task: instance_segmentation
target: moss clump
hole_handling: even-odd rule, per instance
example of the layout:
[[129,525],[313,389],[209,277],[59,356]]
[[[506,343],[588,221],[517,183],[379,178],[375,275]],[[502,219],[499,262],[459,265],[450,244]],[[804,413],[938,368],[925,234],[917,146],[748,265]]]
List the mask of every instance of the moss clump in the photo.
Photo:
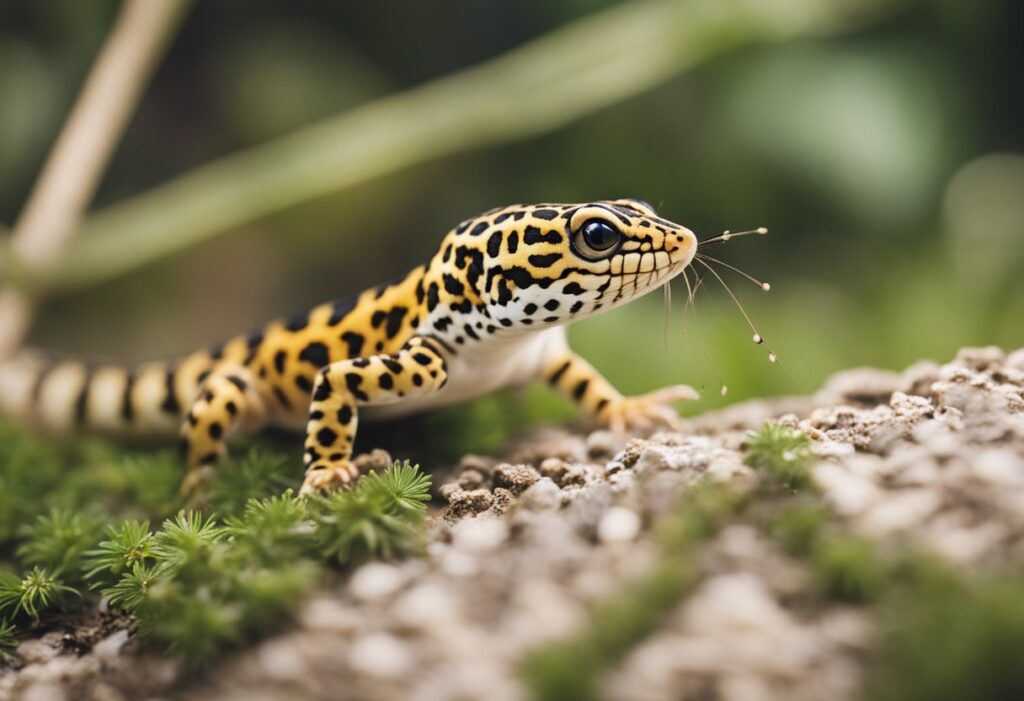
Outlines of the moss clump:
[[[383,473],[360,477],[353,489],[311,499],[301,499],[286,489],[302,473],[287,457],[256,448],[219,470],[207,512],[183,511],[177,490],[184,468],[172,452],[146,453],[119,452],[103,443],[85,442],[65,447],[49,444],[0,424],[0,547],[15,556],[0,580],[0,657],[19,627],[31,626],[46,611],[77,610],[96,604],[98,590],[112,605],[134,616],[143,635],[195,663],[209,662],[217,651],[262,634],[284,620],[324,572],[324,562],[346,567],[369,557],[396,557],[417,547],[422,537],[430,482],[415,466],[394,464]],[[164,519],[159,530],[151,530],[152,519]]]
[[747,436],[744,463],[760,472],[767,486],[788,491],[798,491],[812,488],[813,484],[809,470],[813,461],[809,438],[805,435],[787,427],[778,424],[766,423],[758,432],[749,432]]
[[816,582],[822,594],[830,599],[852,603],[862,603],[877,600],[886,587],[888,576],[886,565],[880,558],[874,545],[866,539],[848,535],[830,535],[820,540],[812,552],[812,567]]
[[916,577],[914,584],[901,586],[881,609],[882,639],[875,653],[872,673],[863,698],[875,701],[958,701],[962,699],[985,699],[989,701],[1009,701],[1024,698],[1024,586],[1018,578],[985,578],[967,581],[946,573],[937,575],[933,569],[927,577]]

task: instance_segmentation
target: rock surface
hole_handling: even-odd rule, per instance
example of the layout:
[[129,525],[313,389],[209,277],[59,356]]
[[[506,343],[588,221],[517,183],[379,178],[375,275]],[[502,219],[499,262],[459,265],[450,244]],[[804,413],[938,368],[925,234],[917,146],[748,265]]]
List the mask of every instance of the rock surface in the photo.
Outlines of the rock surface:
[[[949,364],[920,363],[901,373],[862,369],[837,374],[813,397],[751,402],[696,418],[685,433],[662,433],[626,441],[603,430],[585,435],[547,428],[517,441],[503,461],[477,456],[464,457],[452,482],[438,489],[447,504],[435,520],[426,557],[394,563],[370,563],[303,604],[294,627],[228,657],[202,678],[189,677],[175,662],[143,651],[125,630],[114,630],[78,653],[53,633],[20,645],[20,665],[0,676],[0,697],[61,701],[68,699],[477,699],[516,700],[528,697],[517,673],[525,652],[571,634],[586,620],[591,605],[614,595],[649,570],[658,552],[648,527],[688,488],[702,478],[745,485],[757,478],[741,459],[745,433],[772,419],[810,435],[818,461],[812,472],[828,508],[854,531],[872,539],[922,545],[967,568],[1019,557],[1024,541],[1024,350],[965,349]],[[599,681],[610,699],[845,699],[857,693],[875,632],[866,612],[839,604],[806,610],[794,595],[807,585],[808,571],[753,528],[740,523],[727,526],[700,552],[697,584],[654,632]]]

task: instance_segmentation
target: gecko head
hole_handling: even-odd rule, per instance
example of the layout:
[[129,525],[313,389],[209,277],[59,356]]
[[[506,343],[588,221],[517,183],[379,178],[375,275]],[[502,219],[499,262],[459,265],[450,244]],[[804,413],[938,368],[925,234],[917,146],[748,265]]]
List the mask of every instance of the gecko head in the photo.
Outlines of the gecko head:
[[453,262],[457,262],[459,245],[476,239],[476,248],[483,256],[482,272],[474,286],[496,327],[514,330],[536,329],[568,322],[622,305],[665,284],[689,266],[697,250],[697,238],[689,229],[659,217],[650,205],[638,200],[625,199],[576,204],[549,204],[501,208],[464,224],[453,232]]

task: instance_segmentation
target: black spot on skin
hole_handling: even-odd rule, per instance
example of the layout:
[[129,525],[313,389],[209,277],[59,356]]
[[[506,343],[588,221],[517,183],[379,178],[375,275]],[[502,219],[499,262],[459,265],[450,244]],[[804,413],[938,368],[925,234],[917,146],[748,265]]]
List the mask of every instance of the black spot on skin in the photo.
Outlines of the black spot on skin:
[[603,410],[609,403],[609,401],[607,398],[603,398],[597,403],[596,407],[596,411],[599,412]]
[[572,306],[570,310],[573,315],[578,312],[582,309],[584,305],[584,301],[576,301]]
[[457,336],[454,340],[457,345],[463,345],[465,341],[464,337],[460,336]]
[[364,368],[369,366],[370,362],[368,358],[362,357],[356,359],[352,361],[352,366],[358,368]]
[[247,346],[249,350],[255,349],[263,342],[264,336],[261,331],[254,331],[248,336],[247,341]]
[[522,220],[525,216],[526,212],[522,210],[520,210],[513,213],[513,219],[516,221]]
[[375,345],[375,351],[379,352],[383,350],[384,346],[383,342],[378,341]]
[[394,338],[398,333],[401,328],[404,319],[409,309],[403,306],[395,306],[388,313],[385,331],[386,335],[390,339]]
[[394,386],[394,382],[393,377],[389,374],[386,373],[379,376],[378,381],[379,386],[383,389],[388,390],[392,389]]
[[190,411],[187,417],[187,420],[190,426],[195,427],[198,423],[198,419],[194,412]]
[[589,384],[589,380],[584,379],[579,382],[574,388],[572,392],[573,397],[577,400],[581,400],[587,390]]
[[233,416],[237,415],[238,411],[237,405],[232,401],[228,401],[225,407],[229,414]]
[[551,220],[555,219],[558,215],[558,211],[551,209],[537,209],[532,212],[532,214],[534,217],[545,220]]
[[382,363],[391,371],[395,374],[401,374],[403,371],[403,366],[398,362],[390,358],[383,358]]
[[418,387],[418,386],[422,386],[423,382],[422,376],[418,373],[413,373],[412,378],[413,384]]
[[456,227],[454,231],[455,231],[456,235],[461,235],[468,227],[471,222],[470,219],[462,222]]
[[347,373],[345,376],[346,385],[351,394],[359,401],[368,401],[369,399],[368,395],[359,388],[362,382],[362,375],[358,373]]
[[284,350],[280,350],[275,353],[273,360],[273,364],[278,374],[283,374],[285,369],[286,353]]
[[324,447],[329,447],[333,445],[337,439],[337,433],[329,427],[323,427],[317,432],[316,437],[318,443]]
[[312,391],[313,385],[312,381],[307,377],[303,375],[298,375],[295,379],[295,383],[298,388],[304,392],[308,392]]
[[120,413],[122,418],[127,422],[131,422],[134,417],[134,407],[132,399],[132,391],[135,380],[135,371],[129,370],[126,374],[126,382],[122,397]]
[[553,374],[548,379],[549,383],[553,385],[557,384],[561,378],[569,368],[571,365],[571,360],[566,360],[563,364],[559,366]]
[[282,406],[286,408],[290,408],[291,404],[286,395],[280,387],[273,387],[273,392],[277,400]]
[[353,358],[360,355],[365,340],[362,335],[351,331],[346,331],[341,336],[341,340],[346,343],[348,350],[348,357]]
[[318,368],[325,366],[329,363],[329,356],[327,346],[320,342],[314,341],[307,345],[299,354],[299,359],[310,363]]
[[214,400],[214,394],[211,390],[207,390],[202,397],[205,402],[210,403]]
[[527,318],[520,321],[525,325],[531,325],[534,323],[534,319]]
[[505,278],[500,278],[497,286],[498,298],[498,303],[503,306],[507,305],[513,299],[513,295],[509,288]]
[[443,275],[443,281],[445,289],[448,293],[456,296],[460,296],[464,294],[464,287],[463,283],[453,276],[447,273]]
[[513,325],[513,323],[510,319],[504,318],[500,319],[498,319],[498,321],[501,325],[505,327],[509,327]]
[[509,254],[515,254],[518,248],[519,238],[517,231],[512,231],[509,235],[507,241],[507,246]]
[[309,420],[318,420],[322,419],[325,415],[323,411],[317,409],[310,412],[308,416]]
[[348,298],[336,300],[332,302],[332,313],[328,320],[328,325],[333,327],[340,323],[355,306],[355,298]]
[[379,328],[386,320],[388,315],[386,311],[378,310],[374,311],[371,317],[371,325],[375,328]]
[[433,311],[439,303],[439,288],[436,282],[432,282],[429,287],[427,293],[427,305],[428,311]]
[[223,343],[212,347],[209,351],[210,358],[214,360],[219,360],[223,358],[224,346]]
[[339,462],[344,459],[344,455],[339,452],[334,452],[327,457],[330,462]]
[[473,236],[478,236],[484,233],[488,228],[488,224],[485,222],[481,222],[474,226],[470,233]]
[[474,340],[479,340],[479,336],[470,324],[465,324],[463,328],[466,334],[467,335]]
[[341,407],[337,412],[337,419],[342,425],[346,425],[350,423],[353,417],[353,411],[351,407],[346,404]]
[[243,392],[248,388],[248,384],[241,378],[236,375],[227,375],[226,380],[232,384],[238,389]]
[[297,332],[305,329],[308,325],[308,313],[303,313],[292,317],[285,322],[285,327],[288,331]]
[[552,253],[550,254],[535,254],[528,257],[529,264],[539,268],[547,268],[553,265],[563,257],[560,253]]
[[473,305],[468,299],[465,299],[460,302],[457,302],[450,305],[451,309],[460,313],[467,314],[472,311]]
[[537,306],[533,303],[529,303],[525,305],[523,310],[525,314],[532,315],[537,311]]
[[422,277],[417,283],[415,289],[416,296],[417,302],[422,303],[425,298],[425,291]]
[[559,317],[555,316],[548,316],[543,319],[544,324],[545,323],[551,323],[559,321]]
[[570,282],[564,286],[563,291],[564,294],[574,295],[578,295],[583,294],[584,290],[580,284],[576,282]]
[[450,259],[453,248],[452,244],[448,244],[443,251],[442,258],[442,262],[447,263]]
[[523,241],[527,244],[533,244],[546,243],[557,244],[562,241],[562,236],[559,232],[552,230],[542,233],[537,227],[527,226],[524,232]]
[[208,370],[204,370],[197,375],[196,381],[198,384],[202,384],[208,378],[210,374],[210,370],[206,369]]
[[494,224],[500,224],[511,216],[511,212],[506,212],[498,215],[494,220]]
[[218,440],[223,436],[223,428],[219,422],[215,422],[210,424],[208,431],[211,438]]
[[445,316],[438,319],[433,323],[436,329],[442,332],[446,331],[451,324],[453,320],[449,317]]
[[268,372],[266,366],[261,366],[259,369],[258,374],[260,378],[266,378],[268,374]]
[[206,465],[216,463],[219,457],[216,452],[211,452],[206,454],[199,459],[199,465]]
[[432,357],[424,353],[416,353],[412,356],[414,361],[424,366],[430,365],[433,361]]
[[549,311],[554,311],[559,308],[560,304],[558,300],[552,298],[547,301],[544,305],[545,309]]
[[485,329],[488,334],[492,334],[496,332],[498,328],[494,326],[489,324]]
[[173,369],[168,369],[165,376],[165,397],[160,407],[166,414],[179,415],[181,411],[181,407],[176,395],[174,385],[175,373]]
[[495,258],[500,254],[500,248],[502,236],[500,231],[497,231],[489,237],[487,244],[487,252],[490,257]]
[[330,396],[332,389],[330,380],[322,372],[320,375],[320,383],[317,387],[312,399],[315,401],[324,401]]

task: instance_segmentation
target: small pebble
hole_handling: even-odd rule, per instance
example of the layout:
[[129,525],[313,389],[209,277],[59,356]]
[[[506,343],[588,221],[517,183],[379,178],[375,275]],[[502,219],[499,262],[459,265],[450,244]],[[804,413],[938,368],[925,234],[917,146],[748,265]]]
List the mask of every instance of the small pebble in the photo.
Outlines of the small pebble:
[[411,671],[413,660],[407,644],[392,635],[384,633],[375,633],[363,637],[356,641],[349,652],[348,659],[349,667],[355,671],[374,677],[386,679],[398,679]]
[[614,544],[634,541],[640,531],[642,521],[637,513],[628,508],[616,506],[609,509],[598,523],[597,534],[600,541],[605,544]]

